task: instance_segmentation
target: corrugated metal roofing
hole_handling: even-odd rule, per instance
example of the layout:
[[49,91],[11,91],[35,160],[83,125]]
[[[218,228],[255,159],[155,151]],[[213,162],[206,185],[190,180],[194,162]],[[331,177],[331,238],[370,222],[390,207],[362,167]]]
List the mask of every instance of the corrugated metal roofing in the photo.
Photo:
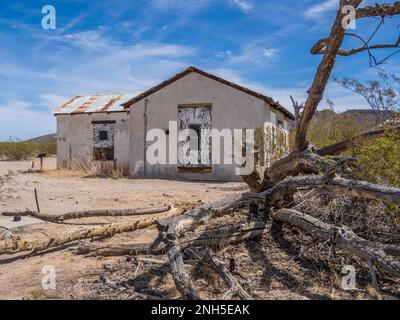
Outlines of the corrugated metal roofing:
[[55,110],[54,114],[65,114],[84,113],[107,112],[120,111],[124,111],[122,104],[132,99],[141,93],[138,93],[120,94],[100,94],[88,95],[74,96],[68,101],[64,104]]

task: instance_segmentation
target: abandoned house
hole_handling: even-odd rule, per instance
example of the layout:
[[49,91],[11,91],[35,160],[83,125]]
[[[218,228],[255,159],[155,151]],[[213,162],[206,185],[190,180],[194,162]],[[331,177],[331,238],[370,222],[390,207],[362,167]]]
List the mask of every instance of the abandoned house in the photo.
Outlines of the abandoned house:
[[[183,130],[190,129],[200,135],[207,129],[229,130],[262,128],[267,141],[274,139],[270,129],[278,128],[287,134],[294,118],[292,114],[277,102],[269,97],[210,74],[191,66],[182,72],[140,94],[128,94],[75,96],[55,111],[57,122],[57,154],[58,166],[69,166],[75,162],[86,163],[104,161],[117,168],[124,170],[133,178],[170,178],[175,179],[236,181],[241,179],[235,172],[236,163],[214,163],[211,156],[212,140],[208,138],[206,146],[195,140],[201,155],[195,159],[183,159],[182,154],[187,153],[185,146],[178,138]],[[150,163],[146,157],[150,143],[147,139],[147,134],[153,129],[162,130],[167,135],[166,144],[171,144],[171,136],[178,145],[171,155],[170,148],[166,146],[166,163]],[[170,131],[170,121],[176,121],[177,135]],[[288,141],[287,136],[280,144],[286,149]],[[225,149],[220,147],[220,158],[224,157]],[[272,152],[271,148],[266,147],[265,156]]]

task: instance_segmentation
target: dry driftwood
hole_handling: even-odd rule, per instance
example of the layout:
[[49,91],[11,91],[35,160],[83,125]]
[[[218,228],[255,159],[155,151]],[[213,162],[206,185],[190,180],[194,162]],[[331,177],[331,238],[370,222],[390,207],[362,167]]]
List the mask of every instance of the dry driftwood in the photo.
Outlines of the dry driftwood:
[[177,289],[181,294],[183,299],[190,300],[201,300],[200,295],[194,287],[191,278],[185,268],[181,251],[177,238],[171,238],[170,234],[168,239],[165,244],[169,247],[168,254],[169,261],[171,272],[173,278]]
[[[178,240],[179,237],[186,231],[194,228],[200,224],[205,222],[216,214],[212,209],[230,205],[243,197],[240,195],[237,195],[206,204],[187,212],[180,217],[158,221],[157,226],[160,235],[158,239],[160,243],[163,242],[167,249],[172,275],[177,289],[184,299],[195,300],[200,298],[200,297],[193,285],[189,275],[186,271],[185,268]],[[151,245],[156,248],[159,244],[157,243]]]
[[201,252],[193,247],[189,247],[184,253],[197,260],[199,260],[209,265],[213,269],[215,270],[229,288],[229,289],[223,296],[223,300],[228,300],[237,295],[243,300],[254,300],[242,287],[236,279],[228,269],[216,258],[211,249],[206,250],[205,252]]
[[[179,238],[179,244],[182,250],[186,249],[188,246],[197,247],[222,247],[228,244],[233,244],[238,243],[244,240],[257,238],[267,231],[265,223],[261,222],[251,222],[253,223],[240,224],[236,224],[229,226],[203,230],[205,231],[186,232],[183,238]],[[81,243],[73,248],[73,254],[86,254],[90,256],[110,256],[133,255],[150,254],[154,255],[163,254],[166,252],[166,247],[164,243],[162,243],[155,249],[151,249],[151,244],[154,242],[144,243],[126,242],[117,244],[97,243]]]
[[0,255],[5,254],[11,254],[26,251],[39,252],[52,247],[56,247],[82,239],[111,236],[118,233],[128,232],[148,227],[156,222],[159,218],[172,218],[181,215],[183,210],[174,208],[169,211],[161,215],[137,220],[133,222],[125,223],[117,223],[103,226],[88,228],[81,228],[77,230],[63,234],[56,235],[50,238],[26,239],[11,239],[0,242]]
[[384,245],[366,240],[358,236],[351,230],[345,226],[337,227],[321,221],[311,216],[293,209],[280,209],[271,216],[274,220],[286,223],[300,228],[315,237],[323,241],[330,241],[338,247],[353,253],[367,261],[370,260],[373,264],[391,274],[396,276],[400,276],[400,261],[395,260],[385,252]]
[[13,236],[14,236],[10,230],[4,227],[0,226],[0,240],[5,240],[13,238]]
[[71,212],[63,214],[48,214],[37,212],[30,211],[18,212],[3,212],[2,215],[5,216],[13,216],[17,214],[24,216],[31,216],[41,220],[57,223],[58,222],[62,222],[66,220],[77,219],[91,217],[100,217],[105,216],[105,217],[128,216],[154,214],[165,212],[171,209],[171,206],[167,205],[159,207],[153,207],[130,209],[114,209],[94,210]]

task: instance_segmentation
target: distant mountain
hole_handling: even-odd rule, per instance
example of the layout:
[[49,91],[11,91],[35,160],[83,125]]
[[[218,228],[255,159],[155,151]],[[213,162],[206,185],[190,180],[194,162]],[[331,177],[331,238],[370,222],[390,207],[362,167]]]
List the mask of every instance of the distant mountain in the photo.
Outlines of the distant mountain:
[[[336,113],[329,109],[325,109],[316,112],[312,121],[322,125],[328,121],[334,115],[340,119],[346,120],[350,120],[351,123],[354,123],[355,126],[364,128],[365,130],[375,128],[379,123],[379,118],[373,110],[369,109],[353,109],[344,111],[340,113]],[[388,116],[385,120],[389,118],[389,114]]]
[[41,136],[27,140],[29,142],[45,144],[55,144],[57,141],[57,134],[55,133],[51,134]]

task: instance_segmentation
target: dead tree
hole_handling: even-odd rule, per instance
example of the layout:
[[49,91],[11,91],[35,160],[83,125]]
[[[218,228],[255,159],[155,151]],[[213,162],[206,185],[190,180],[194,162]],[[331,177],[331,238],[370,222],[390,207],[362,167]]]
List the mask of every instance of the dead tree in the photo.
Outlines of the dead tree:
[[[321,241],[329,237],[335,237],[335,243],[340,247],[345,248],[381,268],[395,275],[399,275],[399,262],[391,258],[379,244],[373,244],[363,241],[346,229],[336,229],[315,219],[287,209],[280,208],[282,198],[294,193],[298,187],[326,190],[335,193],[378,200],[391,204],[400,205],[400,189],[381,186],[365,182],[340,177],[343,171],[344,157],[330,157],[344,151],[360,138],[367,138],[382,133],[381,131],[364,134],[360,136],[323,149],[317,152],[307,139],[307,131],[323,95],[338,55],[349,56],[369,49],[368,46],[362,49],[358,48],[345,52],[341,47],[347,30],[342,26],[345,15],[341,9],[346,5],[352,5],[356,10],[357,19],[372,17],[385,17],[400,14],[400,2],[371,6],[360,8],[361,0],[340,0],[337,14],[328,37],[318,41],[311,50],[311,54],[322,54],[322,59],[317,69],[305,103],[301,106],[293,100],[295,106],[298,119],[294,150],[287,156],[279,160],[266,169],[263,177],[259,178],[258,185],[254,185],[256,175],[252,176],[251,190],[258,191],[250,195],[222,200],[218,203],[211,203],[190,211],[179,217],[159,222],[158,225],[160,234],[157,240],[156,247],[162,241],[167,249],[176,286],[184,298],[198,298],[196,291],[184,267],[178,240],[186,231],[190,230],[212,218],[217,208],[223,206],[227,207],[254,200],[264,201],[273,207],[281,209],[271,217],[278,221],[301,227],[306,232],[317,232]],[[382,47],[394,47],[386,45],[376,45],[374,49]]]
[[166,206],[154,207],[141,208],[129,209],[111,209],[93,210],[70,212],[62,214],[47,214],[39,212],[30,211],[18,212],[4,212],[0,215],[7,216],[14,216],[18,214],[22,216],[31,216],[38,219],[45,221],[56,223],[61,223],[67,220],[86,218],[93,217],[112,217],[145,215],[150,214],[155,214],[165,212],[171,209],[171,206],[165,205]]
[[[199,226],[218,216],[228,213],[243,205],[256,202],[264,204],[273,213],[269,216],[276,221],[298,227],[304,231],[313,235],[320,241],[330,240],[333,244],[358,256],[370,264],[395,276],[400,276],[399,261],[392,258],[399,255],[400,249],[396,246],[389,247],[378,243],[374,243],[361,238],[346,228],[338,228],[290,208],[290,202],[282,200],[292,196],[298,188],[315,190],[381,201],[389,204],[400,205],[400,189],[383,186],[348,178],[347,159],[338,155],[358,141],[381,134],[382,130],[365,133],[317,151],[307,139],[307,131],[323,95],[338,55],[351,56],[359,52],[363,52],[371,48],[350,50],[352,55],[343,54],[342,43],[346,33],[342,23],[345,17],[342,8],[347,5],[354,6],[357,19],[372,17],[385,17],[400,14],[400,2],[358,8],[362,0],[340,0],[337,14],[328,37],[318,41],[311,50],[311,54],[322,54],[322,59],[317,69],[304,105],[298,105],[297,114],[298,119],[294,150],[290,154],[274,163],[264,171],[263,175],[252,174],[250,179],[244,179],[249,185],[251,192],[235,195],[191,209],[182,214],[175,212],[166,215],[163,220],[144,221],[136,225],[126,225],[116,228],[112,226],[80,230],[73,236],[69,235],[40,242],[12,239],[0,242],[0,253],[13,253],[25,250],[39,250],[77,240],[132,230],[155,223],[159,233],[156,239],[149,245],[137,247],[137,252],[167,252],[170,268],[176,287],[184,299],[199,299],[200,296],[184,264],[184,250],[189,246],[206,247],[211,244],[189,236]],[[229,298],[236,294],[245,299],[251,298],[218,259],[209,252],[206,259],[231,289],[224,297]],[[240,231],[236,238],[240,241],[246,239]],[[127,247],[118,247],[117,251],[127,253]],[[135,248],[133,245],[127,254],[132,254]],[[100,251],[105,249],[95,247],[93,251]],[[86,253],[91,252],[93,248],[86,248]],[[263,233],[262,229],[258,229],[258,236]],[[100,228],[110,228],[110,232]]]

